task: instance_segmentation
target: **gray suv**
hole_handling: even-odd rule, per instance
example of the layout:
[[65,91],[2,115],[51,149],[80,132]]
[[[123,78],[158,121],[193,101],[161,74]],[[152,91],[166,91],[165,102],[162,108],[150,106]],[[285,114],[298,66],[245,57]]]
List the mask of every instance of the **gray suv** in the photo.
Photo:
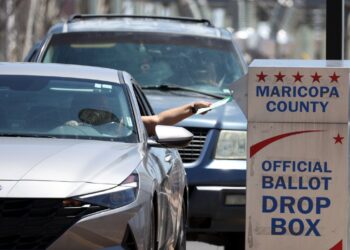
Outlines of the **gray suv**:
[[[208,20],[177,18],[134,16],[94,15],[74,15],[67,21],[53,26],[42,41],[35,46],[25,60],[49,63],[62,63],[98,66],[123,70],[133,75],[143,90],[156,113],[166,109],[199,100],[215,102],[230,94],[229,88],[246,74],[247,67],[230,31],[212,26]],[[190,145],[179,151],[188,176],[189,186],[189,218],[188,239],[203,240],[211,243],[224,244],[228,249],[232,248],[232,233],[244,232],[245,216],[246,139],[246,119],[237,104],[233,101],[204,115],[195,115],[177,124],[186,128],[194,134],[194,138]]]

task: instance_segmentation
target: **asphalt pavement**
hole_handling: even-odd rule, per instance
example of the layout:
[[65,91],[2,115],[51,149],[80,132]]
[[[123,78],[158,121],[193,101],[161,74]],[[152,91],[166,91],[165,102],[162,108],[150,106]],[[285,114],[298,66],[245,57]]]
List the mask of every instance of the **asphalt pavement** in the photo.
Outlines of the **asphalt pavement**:
[[[187,241],[187,250],[224,250],[225,248],[221,245],[222,246],[208,244],[203,242],[195,241]],[[232,243],[232,245],[226,247],[227,250],[243,250],[245,249],[244,244],[244,233],[235,233],[237,234],[232,234],[232,236],[230,239],[230,243]]]
[[221,246],[210,245],[202,242],[192,241],[188,241],[186,245],[187,250],[223,250],[225,249]]

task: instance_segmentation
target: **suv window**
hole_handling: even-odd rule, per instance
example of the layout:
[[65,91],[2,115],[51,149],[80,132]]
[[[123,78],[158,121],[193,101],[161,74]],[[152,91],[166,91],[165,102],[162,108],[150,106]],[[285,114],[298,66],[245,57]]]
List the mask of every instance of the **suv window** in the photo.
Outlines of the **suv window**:
[[151,86],[163,84],[179,85],[211,93],[221,93],[231,84],[245,74],[240,60],[231,40],[186,35],[139,32],[75,32],[64,34],[54,34],[49,43],[48,48],[42,59],[43,62],[67,63],[107,67],[127,71],[143,86]]
[[36,42],[38,43],[35,43],[33,47],[30,50],[27,55],[24,59],[24,61],[29,62],[34,62],[36,61],[40,51],[41,46],[41,42]]
[[154,115],[154,113],[147,99],[142,91],[138,85],[132,79],[133,84],[133,88],[136,96],[140,111],[142,116]]

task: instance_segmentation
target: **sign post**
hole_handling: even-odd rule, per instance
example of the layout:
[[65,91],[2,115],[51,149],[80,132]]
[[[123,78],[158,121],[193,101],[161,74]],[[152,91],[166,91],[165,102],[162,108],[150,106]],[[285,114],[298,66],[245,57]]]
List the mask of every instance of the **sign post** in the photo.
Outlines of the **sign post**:
[[345,61],[258,60],[250,65],[248,80],[248,149],[246,231],[246,250],[294,249],[305,250],[315,249],[336,250],[347,249],[348,219],[348,121],[349,62]]

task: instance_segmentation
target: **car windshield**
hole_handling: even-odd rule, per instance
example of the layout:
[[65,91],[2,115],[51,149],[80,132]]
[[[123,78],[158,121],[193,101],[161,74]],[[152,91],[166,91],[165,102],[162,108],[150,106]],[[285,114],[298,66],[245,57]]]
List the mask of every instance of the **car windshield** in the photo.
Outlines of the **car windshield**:
[[138,142],[137,132],[125,86],[102,81],[71,78],[31,76],[0,75],[0,136],[71,138],[101,140],[128,142]]
[[128,71],[144,87],[149,87],[162,85],[181,86],[211,93],[225,93],[231,84],[243,76],[244,70],[241,60],[234,47],[232,41],[223,39],[175,34],[132,32],[77,32],[73,33],[53,35],[46,51],[42,59],[43,62],[78,64],[105,67]]

